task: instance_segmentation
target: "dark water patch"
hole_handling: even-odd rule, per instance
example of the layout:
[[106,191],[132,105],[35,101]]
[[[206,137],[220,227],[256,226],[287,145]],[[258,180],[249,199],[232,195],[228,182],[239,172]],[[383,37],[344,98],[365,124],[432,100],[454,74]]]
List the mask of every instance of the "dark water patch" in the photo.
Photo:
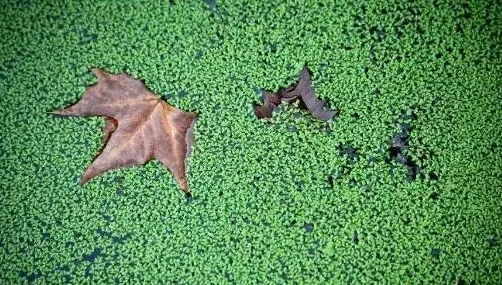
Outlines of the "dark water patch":
[[438,176],[437,174],[433,172],[429,172],[429,180],[432,181],[436,181],[438,180]]
[[441,252],[441,250],[437,248],[432,247],[434,248],[431,249],[431,253],[432,257],[436,260],[439,260]]
[[268,46],[269,51],[274,54],[277,52],[277,45],[274,43],[269,43]]
[[330,174],[329,176],[328,174],[328,178],[327,181],[328,179],[328,183],[331,189],[332,188],[334,187],[334,176]]
[[114,236],[112,232],[108,232],[103,230],[100,228],[99,227],[96,231],[101,237],[105,237],[110,239],[115,243],[123,244],[126,242],[132,237],[131,233],[127,233],[126,235],[122,236]]
[[423,169],[419,165],[418,161],[415,160],[412,156],[408,154],[408,150],[410,141],[410,134],[413,129],[413,126],[409,124],[414,121],[418,118],[415,112],[411,111],[412,112],[403,112],[401,117],[404,122],[400,124],[400,131],[393,135],[390,140],[390,145],[387,150],[388,156],[385,160],[389,164],[393,161],[405,166],[408,171],[407,177],[408,181],[415,181],[419,177],[425,179],[424,173],[421,173]]
[[438,200],[440,198],[440,194],[436,192],[433,192],[430,196],[431,199],[434,200]]
[[87,255],[83,255],[82,261],[87,261],[91,263],[94,263],[97,258],[98,258],[102,251],[101,248],[97,248],[93,250],[93,252]]
[[356,231],[353,235],[352,240],[354,244],[358,245],[359,241],[360,241],[359,236],[357,232]]
[[25,278],[28,283],[32,283],[33,282],[37,279],[41,277],[42,277],[42,273],[37,270],[36,272],[29,272],[23,271],[19,272],[19,277],[24,278]]
[[190,192],[186,192],[185,195],[185,204],[191,204],[193,202],[193,198]]
[[492,236],[489,240],[488,238],[488,244],[490,248],[494,248],[498,246],[498,242],[497,238],[493,236],[493,238]]
[[307,251],[307,255],[309,256],[313,256],[315,252],[313,248],[309,248]]
[[406,162],[405,165],[407,166],[408,172],[408,181],[412,181],[416,180],[417,177],[421,170],[421,169],[417,164],[417,163],[410,158],[408,157]]
[[210,10],[212,10],[214,12],[218,11],[218,5],[216,0],[204,0],[205,3],[209,6]]
[[314,225],[311,223],[305,223],[304,226],[304,230],[305,228],[306,232],[310,233],[313,232],[314,228]]
[[346,145],[340,144],[339,144],[337,148],[340,156],[347,156],[349,159],[354,160],[358,157],[358,149],[354,147]]

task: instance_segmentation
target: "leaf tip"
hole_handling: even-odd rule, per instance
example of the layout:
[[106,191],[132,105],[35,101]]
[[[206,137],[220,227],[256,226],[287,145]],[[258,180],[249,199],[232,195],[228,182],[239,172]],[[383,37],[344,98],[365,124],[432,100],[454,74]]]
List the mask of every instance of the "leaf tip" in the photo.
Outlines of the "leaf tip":
[[106,76],[111,75],[102,69],[96,67],[92,67],[91,69],[90,67],[91,72],[100,80],[104,79]]
[[67,116],[68,115],[66,110],[64,109],[56,109],[58,110],[49,111],[45,112],[48,114],[59,117]]
[[82,186],[82,185],[86,184],[89,180],[93,178],[95,175],[90,173],[89,170],[85,170],[87,171],[80,177],[79,182],[78,184]]

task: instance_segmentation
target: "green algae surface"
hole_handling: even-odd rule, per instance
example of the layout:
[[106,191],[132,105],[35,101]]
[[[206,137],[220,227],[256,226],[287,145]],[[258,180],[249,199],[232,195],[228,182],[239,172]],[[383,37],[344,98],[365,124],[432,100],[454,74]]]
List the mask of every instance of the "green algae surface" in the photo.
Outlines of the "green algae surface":
[[[502,284],[502,5],[497,1],[312,1],[285,0],[279,1],[82,1],[2,1],[0,8],[0,284],[153,284]],[[99,118],[56,118],[47,112],[78,102],[86,87],[98,81],[88,70],[96,66],[117,74],[127,70],[174,106],[197,113],[196,144],[190,158],[189,179],[193,197],[187,201],[167,169],[155,160],[144,166],[111,171],[80,187],[77,180],[101,148],[101,129],[105,122]],[[333,121],[320,122],[293,105],[282,105],[270,120],[258,120],[253,113],[253,104],[259,104],[262,90],[274,90],[294,82],[304,63],[311,69],[317,96],[339,112]]]

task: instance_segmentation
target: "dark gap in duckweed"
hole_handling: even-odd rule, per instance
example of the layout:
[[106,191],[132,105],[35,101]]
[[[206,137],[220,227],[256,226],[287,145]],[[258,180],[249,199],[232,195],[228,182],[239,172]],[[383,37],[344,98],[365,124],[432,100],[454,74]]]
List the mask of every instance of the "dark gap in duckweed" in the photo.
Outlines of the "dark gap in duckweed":
[[488,239],[488,244],[490,248],[494,248],[498,246],[498,241],[496,237],[494,236]]
[[469,283],[463,279],[461,278],[457,281],[457,285],[466,285],[470,284],[474,285],[475,283],[476,282],[471,282]]
[[273,43],[269,43],[268,46],[269,51],[273,54],[275,54],[277,51],[277,44]]
[[409,158],[405,164],[407,166],[408,172],[408,177],[407,177],[409,181],[414,181],[418,178],[417,177],[421,170],[420,168],[415,161],[414,161],[410,159]]
[[340,156],[345,156],[351,160],[355,160],[358,156],[358,148],[353,147],[348,145],[339,144],[337,148]]
[[73,32],[78,36],[79,40],[77,44],[80,46],[81,46],[97,41],[98,37],[98,35],[94,33],[91,33],[88,28],[85,28],[81,30],[75,29],[73,29]]
[[406,226],[410,225],[411,221],[410,217],[407,216],[404,220],[404,225]]
[[98,228],[96,231],[100,237],[106,237],[110,239],[115,243],[122,244],[126,243],[132,236],[132,234],[130,233],[125,234],[127,235],[121,236],[116,236],[111,232],[105,231],[101,228]]
[[348,175],[351,173],[352,169],[349,165],[342,165],[341,168],[334,173],[329,174],[327,178],[328,180],[328,184],[329,184],[332,189],[334,185],[335,184],[339,183],[342,181],[343,177]]
[[304,226],[305,231],[309,233],[313,232],[314,228],[314,225],[311,223],[305,223]]
[[11,70],[9,69],[13,69],[17,67],[18,67],[19,63],[19,59],[17,58],[11,58],[11,59],[5,62],[5,65],[6,69]]
[[430,196],[431,199],[434,200],[438,200],[440,198],[440,194],[436,192],[433,192]]
[[108,222],[108,223],[113,221],[114,220],[112,216],[107,213],[106,214],[106,210],[105,212],[100,212],[101,216],[104,221]]
[[71,268],[67,265],[65,265],[57,264],[55,270],[63,272],[68,272],[70,269]]
[[198,223],[199,225],[203,225],[205,223],[206,219],[202,214],[198,214],[197,217],[198,215]]
[[313,248],[309,248],[307,251],[307,255],[312,256],[314,255],[315,251]]
[[232,275],[225,271],[224,275],[227,280],[228,281],[232,283],[235,283],[233,279]]
[[30,238],[31,239],[27,239],[26,242],[28,246],[29,247],[33,247],[35,244],[34,240]]
[[323,125],[322,127],[321,125],[321,130],[324,134],[329,135],[332,133],[332,130],[330,126],[328,125]]
[[25,278],[28,283],[32,283],[32,282],[36,281],[36,279],[40,278],[43,276],[41,272],[37,269],[36,272],[32,272],[20,271],[18,275],[22,278]]
[[291,125],[287,127],[288,132],[290,132],[294,133],[298,132],[299,129],[297,129],[299,128],[293,125]]
[[303,189],[303,182],[300,180],[296,180],[295,183],[297,191],[301,192]]
[[86,267],[84,271],[84,277],[88,278],[92,277],[92,274],[90,273],[91,267],[90,265]]
[[94,263],[97,258],[101,255],[102,251],[102,249],[100,248],[95,248],[92,253],[91,253],[87,255],[84,254],[82,260],[82,261],[86,261],[90,263]]
[[213,12],[218,10],[218,5],[216,0],[204,0],[204,1],[209,7],[212,12],[213,10]]
[[354,232],[352,239],[353,243],[357,245],[358,245],[360,240],[359,237],[358,233],[356,232]]
[[185,195],[185,205],[188,205],[193,203],[194,199],[194,198],[190,192],[186,192]]
[[438,176],[437,174],[433,172],[429,172],[429,180],[432,181],[436,181],[438,180]]
[[331,173],[329,176],[328,174],[328,183],[331,189],[332,188],[334,187],[334,177]]
[[373,43],[371,43],[370,48],[370,60],[373,65],[377,65],[377,63],[379,59],[377,57],[375,50],[375,44]]
[[380,42],[384,41],[387,36],[387,34],[385,31],[385,29],[380,29],[380,28],[376,26],[372,26],[369,28],[369,32],[372,37],[372,39],[376,40],[379,42]]
[[66,284],[71,283],[72,279],[73,279],[71,275],[72,274],[64,274],[63,276],[65,285]]
[[368,78],[369,68],[369,67],[365,65],[363,68],[363,71],[366,77],[367,78]]
[[435,260],[439,260],[441,252],[441,250],[437,248],[433,247],[431,250],[431,254],[432,256]]
[[280,278],[286,281],[289,280],[287,273],[283,271],[280,275]]
[[113,182],[118,184],[122,184],[120,183],[124,182],[124,177],[122,176],[116,176],[113,178]]
[[[388,158],[386,158],[386,163],[391,163],[391,161],[394,161],[405,166],[408,171],[407,179],[410,181],[415,181],[420,174],[422,179],[425,177],[423,173],[421,173],[423,169],[419,166],[417,161],[414,160],[411,156],[406,154],[409,146],[409,141],[410,133],[413,129],[413,126],[405,122],[400,124],[400,131],[391,137],[391,144],[387,151],[388,151]],[[405,121],[409,121],[412,122],[417,120],[417,116],[415,112],[404,112],[401,118]],[[432,174],[433,181],[437,180],[437,175]],[[393,171],[391,171],[391,176],[393,176]],[[430,155],[433,153],[429,151]],[[425,159],[423,156],[421,159]]]
[[222,31],[217,31],[216,34],[218,41],[220,42],[224,41],[224,36]]

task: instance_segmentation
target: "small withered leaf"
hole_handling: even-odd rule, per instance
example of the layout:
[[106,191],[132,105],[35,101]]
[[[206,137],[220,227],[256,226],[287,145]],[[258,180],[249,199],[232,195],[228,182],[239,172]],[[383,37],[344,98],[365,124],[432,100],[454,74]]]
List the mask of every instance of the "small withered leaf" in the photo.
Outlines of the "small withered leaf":
[[264,104],[259,106],[255,106],[255,115],[261,118],[264,117],[271,117],[272,113],[275,109],[280,104],[281,100],[280,96],[276,94],[265,91],[263,93],[263,98]]
[[88,87],[80,101],[65,109],[53,111],[53,114],[63,116],[103,116],[105,120],[105,125],[103,129],[103,139],[104,147],[81,177],[80,183],[84,184],[94,177],[112,169],[144,164],[153,159],[157,159],[168,168],[181,188],[188,194],[189,190],[186,174],[187,166],[187,160],[193,141],[193,130],[196,120],[196,114],[178,109],[170,105],[145,87],[144,83],[127,74],[114,75],[97,68],[91,70],[99,79],[98,84]]
[[255,106],[255,113],[258,118],[268,118],[272,117],[272,111],[280,104],[276,104],[276,102],[293,102],[297,100],[301,101],[299,105],[307,109],[312,115],[315,118],[326,121],[332,119],[336,114],[336,112],[332,110],[326,109],[324,101],[317,99],[314,88],[312,84],[310,71],[305,65],[300,73],[298,82],[279,89],[276,93],[264,92],[264,101],[263,105]]

